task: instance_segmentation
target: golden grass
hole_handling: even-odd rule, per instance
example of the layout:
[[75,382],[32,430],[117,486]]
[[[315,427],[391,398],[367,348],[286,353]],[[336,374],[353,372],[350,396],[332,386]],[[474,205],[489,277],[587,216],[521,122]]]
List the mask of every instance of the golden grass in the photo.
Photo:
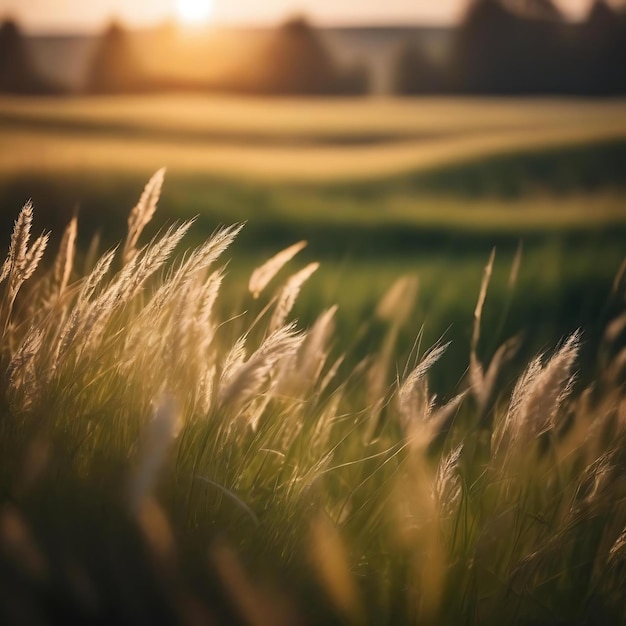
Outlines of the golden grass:
[[[333,309],[329,309],[308,330],[287,319],[298,292],[317,265],[312,264],[293,274],[266,305],[246,292],[245,307],[224,319],[214,307],[224,272],[213,267],[239,233],[238,225],[218,231],[205,243],[174,261],[171,256],[192,222],[176,225],[129,257],[120,250],[105,253],[84,276],[72,269],[62,297],[50,296],[49,280],[60,274],[32,276],[43,238],[29,246],[32,209],[28,203],[18,218],[0,283],[0,319],[6,330],[0,343],[0,390],[3,499],[0,503],[0,565],[3,571],[18,571],[16,594],[1,594],[0,606],[35,606],[50,593],[61,595],[70,609],[83,598],[54,575],[66,558],[53,541],[39,541],[46,514],[55,514],[59,530],[76,520],[82,525],[81,509],[95,503],[107,559],[126,528],[133,545],[141,542],[140,556],[129,554],[110,571],[113,578],[143,557],[159,584],[151,602],[167,592],[173,623],[181,623],[190,602],[212,614],[223,605],[197,583],[205,574],[249,624],[304,623],[308,608],[317,611],[317,623],[346,623],[459,624],[471,613],[473,624],[572,623],[572,617],[600,615],[607,624],[624,615],[624,575],[626,408],[622,317],[613,315],[594,382],[585,389],[572,389],[582,335],[574,332],[550,358],[533,358],[512,390],[494,385],[504,358],[496,356],[486,369],[478,353],[487,328],[480,328],[493,260],[489,260],[476,307],[471,345],[474,374],[449,401],[429,392],[428,372],[445,364],[447,345],[439,345],[402,367],[397,361],[398,325],[408,322],[402,296],[415,297],[415,282],[405,279],[390,291],[378,313],[391,324],[381,352],[374,347],[366,359],[342,370],[329,356],[345,338],[332,336]],[[256,557],[271,576],[299,572],[285,587],[286,603],[274,601],[273,587],[257,585],[240,556]],[[129,225],[129,240],[157,204],[162,175],[151,180]],[[108,611],[110,602],[136,606],[144,598],[109,590],[99,577],[90,582]],[[71,224],[56,266],[66,268],[71,259]],[[623,310],[624,283],[621,275],[615,287]],[[105,527],[116,513],[124,523]],[[97,541],[80,530],[92,550]],[[70,543],[68,558],[81,562]],[[55,584],[46,588],[48,570]]]
[[396,133],[400,139],[413,133],[453,135],[469,131],[551,128],[570,128],[600,121],[622,127],[626,102],[618,99],[532,98],[449,98],[427,97],[418,99],[380,98],[349,99],[224,97],[218,96],[126,96],[66,98],[29,98],[0,96],[0,115],[13,115],[22,119],[89,123],[95,127],[107,127],[113,124],[126,124],[131,128],[201,131],[238,132],[263,136],[297,136],[323,137],[331,134],[345,137]]
[[[18,99],[0,99],[0,123],[4,126],[0,140],[0,173],[116,170],[145,173],[167,163],[171,172],[214,174],[275,181],[329,181],[380,178],[404,172],[427,169],[506,152],[576,144],[626,137],[626,104],[622,101],[601,101],[428,99],[417,101],[395,100],[351,100],[327,101],[164,97],[35,101]],[[214,138],[193,139],[193,133],[215,133]],[[280,145],[286,137],[302,141],[297,145]],[[57,121],[67,125],[65,130],[54,129]],[[365,143],[358,145],[350,142],[365,137]],[[184,131],[188,136],[176,138],[176,131]],[[173,134],[164,137],[158,133],[165,130]]]

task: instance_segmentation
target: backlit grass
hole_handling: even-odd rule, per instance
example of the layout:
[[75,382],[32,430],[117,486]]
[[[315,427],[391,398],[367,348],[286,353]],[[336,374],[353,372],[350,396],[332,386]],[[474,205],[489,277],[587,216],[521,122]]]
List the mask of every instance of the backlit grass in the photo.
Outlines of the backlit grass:
[[[278,260],[259,265],[250,284],[224,265],[241,227],[225,227],[190,251],[179,252],[193,223],[174,224],[147,244],[144,229],[156,208],[162,177],[154,177],[133,212],[120,247],[76,260],[76,222],[69,223],[51,269],[37,273],[48,239],[32,235],[32,207],[27,204],[18,216],[0,278],[1,366],[0,419],[0,609],[7,620],[34,623],[41,620],[163,623],[326,624],[442,624],[621,623],[625,610],[623,595],[626,516],[624,493],[624,273],[606,291],[593,367],[583,376],[579,358],[589,337],[587,328],[565,333],[539,357],[524,357],[525,337],[501,341],[489,291],[509,292],[513,310],[524,305],[513,297],[518,285],[544,293],[538,268],[557,273],[558,248],[535,257],[524,279],[515,256],[457,268],[471,303],[465,353],[466,375],[434,394],[429,379],[460,358],[444,337],[432,346],[420,335],[419,282],[407,277],[391,285],[361,321],[370,340],[359,348],[352,342],[362,330],[340,331],[336,308],[310,304],[311,321],[292,322],[294,306],[322,270],[299,255],[285,269]],[[441,273],[427,289],[456,297]],[[574,259],[567,275],[575,282],[579,264]],[[555,305],[563,299],[562,289],[553,294]],[[431,259],[437,273],[446,263]]]

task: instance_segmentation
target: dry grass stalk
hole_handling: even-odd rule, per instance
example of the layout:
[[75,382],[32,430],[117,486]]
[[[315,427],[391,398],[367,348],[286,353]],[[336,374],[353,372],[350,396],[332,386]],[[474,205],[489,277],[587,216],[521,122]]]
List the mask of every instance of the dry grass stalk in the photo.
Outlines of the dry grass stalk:
[[199,387],[197,397],[198,397],[200,410],[202,414],[207,415],[211,409],[214,399],[214,395],[216,384],[216,373],[217,369],[215,365],[212,365],[203,372],[200,379]]
[[626,260],[625,258],[614,279],[612,290],[612,295],[617,295],[621,291],[623,287],[624,279],[626,276]]
[[[133,318],[128,331],[126,341],[126,351],[132,353],[149,344],[159,353],[159,345],[165,348],[165,362],[177,363],[182,366],[182,361],[193,362],[194,358],[204,362],[206,358],[206,351],[213,340],[217,325],[212,322],[211,316],[223,279],[223,270],[214,271],[208,278],[204,278],[205,270],[200,270],[190,277],[183,277],[179,269],[163,282],[146,304]],[[166,342],[161,341],[163,337],[167,337]],[[155,324],[159,333],[155,333]]]
[[463,444],[461,443],[440,460],[433,487],[433,495],[437,504],[438,509],[444,517],[448,517],[452,516],[458,505],[462,494],[461,479],[459,475],[459,461],[463,448]]
[[[120,273],[118,279],[111,285],[109,298],[116,304],[126,302],[135,296],[145,281],[159,269],[170,257],[176,247],[185,235],[193,222],[188,220],[179,226],[175,225],[169,227],[165,234],[146,248],[144,252],[136,255],[131,262],[127,263]],[[140,259],[135,263],[135,259]]]
[[626,329],[626,313],[622,313],[610,322],[607,326],[604,333],[604,339],[609,343],[614,343]]
[[218,230],[207,242],[192,252],[185,262],[181,264],[161,286],[156,290],[149,304],[145,309],[145,314],[148,319],[158,317],[160,313],[176,296],[178,290],[182,284],[194,280],[198,274],[207,270],[226,250],[232,243],[244,225],[240,224]]
[[128,235],[123,250],[123,257],[124,263],[128,263],[137,253],[136,246],[142,232],[145,227],[151,220],[155,213],[164,180],[165,168],[162,168],[155,173],[146,185],[138,202],[131,212],[128,219]]
[[19,274],[25,267],[31,228],[33,217],[33,209],[32,202],[28,201],[23,207],[18,216],[15,222],[10,244],[8,255],[0,272],[0,283],[13,274]]
[[620,377],[626,369],[626,348],[622,348],[611,361],[605,373],[606,380],[613,384],[617,383]]
[[260,294],[284,266],[287,263],[307,245],[307,241],[301,241],[292,245],[281,251],[253,271],[249,281],[249,290],[256,300]]
[[104,253],[96,263],[84,282],[79,293],[78,299],[78,303],[85,303],[89,301],[109,271],[116,254],[116,249]]
[[26,257],[22,275],[22,281],[24,282],[32,276],[37,268],[43,256],[49,240],[49,234],[44,234],[37,238],[26,254]]
[[281,377],[280,386],[280,393],[287,395],[293,395],[298,394],[305,397],[316,387],[328,357],[329,349],[328,345],[334,330],[334,318],[338,306],[334,306],[320,315],[312,327],[307,333],[306,337],[297,353],[291,362],[284,362],[284,370]]
[[[582,503],[585,509],[593,509],[610,491],[611,482],[613,478],[619,470],[616,461],[616,454],[614,449],[610,449],[604,451],[587,466],[582,473],[578,491],[578,495],[583,496]],[[577,512],[577,508],[573,508],[573,512]]]
[[[499,424],[497,424],[492,434],[492,449],[494,457],[499,455],[501,450],[516,440],[516,434],[523,429],[522,412],[519,408],[524,406],[525,399],[532,393],[542,372],[541,357],[537,357],[530,364],[516,383],[511,399],[508,411]],[[536,426],[532,429],[537,433],[539,429]],[[530,432],[530,428],[524,430],[524,432]]]
[[376,314],[380,319],[393,322],[401,327],[408,319],[414,306],[418,291],[419,281],[416,276],[408,275],[396,280],[380,301],[376,310]]
[[381,349],[377,357],[373,359],[368,372],[367,389],[368,403],[371,408],[370,413],[370,427],[365,436],[366,441],[370,440],[375,431],[384,407],[388,400],[388,379],[390,369],[393,365],[397,342],[401,328],[407,321],[414,307],[419,284],[417,277],[408,275],[396,280],[383,296],[378,305],[376,311],[377,318],[390,322],[390,328],[386,335]]
[[18,410],[26,411],[31,408],[37,395],[37,379],[35,366],[36,360],[43,343],[44,335],[43,331],[32,327],[27,334],[10,362],[6,372],[9,382],[10,394],[14,401],[19,402]]
[[[83,346],[87,346],[92,341],[98,342],[106,324],[114,312],[118,310],[136,296],[143,285],[168,259],[177,245],[190,227],[190,222],[177,226],[173,226],[155,243],[126,263],[118,275],[103,292],[79,312],[80,318],[75,335],[80,334]],[[59,354],[64,354],[65,350],[61,350]]]
[[310,441],[311,449],[316,450],[324,451],[329,449],[329,444],[332,432],[333,423],[337,416],[340,404],[342,399],[340,394],[333,394],[330,398],[327,404],[321,412],[315,428],[311,434]]
[[437,407],[434,406],[434,402],[437,398],[433,398],[433,402],[431,404],[434,409],[429,416],[429,423],[434,427],[439,428],[452,417],[456,414],[461,404],[465,398],[468,392],[464,391],[455,396],[444,405]]
[[626,527],[614,543],[609,551],[608,564],[613,565],[626,559]]
[[328,354],[328,344],[334,332],[334,320],[338,307],[335,305],[320,315],[307,335],[306,339],[298,356],[298,363],[297,368],[303,378],[312,382],[317,381],[325,364]]
[[186,262],[181,267],[177,273],[181,276],[187,277],[191,277],[195,276],[197,272],[206,270],[228,249],[244,226],[243,224],[234,224],[232,226],[221,228],[212,235],[210,239],[194,251]]
[[516,384],[506,416],[495,428],[492,439],[492,449],[495,457],[505,448],[509,449],[513,442],[517,449],[556,426],[556,417],[562,403],[570,392],[573,381],[572,369],[578,353],[580,334],[576,332],[568,338],[560,350],[543,367],[540,357],[534,360]]
[[87,275],[91,272],[95,265],[100,247],[101,234],[98,230],[92,237],[89,244],[84,260],[83,267],[83,274]]
[[198,324],[202,327],[209,325],[215,304],[217,300],[224,277],[224,270],[217,270],[211,274],[202,287],[198,291],[199,310],[198,315]]
[[76,247],[77,229],[77,219],[75,215],[66,228],[61,241],[59,252],[56,259],[53,271],[54,282],[56,294],[55,295],[56,299],[60,298],[68,284],[73,267]]
[[440,407],[436,407],[436,397],[430,395],[426,375],[428,371],[441,356],[449,344],[445,344],[431,350],[408,376],[398,391],[398,406],[401,425],[406,439],[410,442],[413,448],[420,451],[431,442],[443,423],[455,413],[466,393],[461,393],[446,404]]
[[[223,278],[222,270],[214,271],[206,280],[199,274],[196,280],[182,283],[175,293],[176,297],[170,298],[169,317],[162,313],[163,317],[168,317],[167,323],[167,329],[163,331],[167,337],[167,342],[171,344],[172,357],[168,360],[173,363],[179,363],[182,367],[184,362],[193,367],[194,362],[205,363],[208,356],[207,351],[213,341],[216,332],[217,326],[212,320],[213,307],[218,297]],[[140,340],[146,331],[137,325],[135,339]],[[145,316],[140,316],[145,318],[149,322],[149,318]]]
[[79,292],[74,306],[66,321],[62,325],[55,344],[50,372],[50,376],[54,373],[60,361],[67,354],[74,343],[81,327],[85,324],[85,319],[90,306],[90,301],[96,290],[102,282],[109,271],[117,251],[113,250],[106,253],[99,259],[90,273],[85,280]]
[[399,390],[398,395],[400,413],[405,416],[405,419],[410,420],[417,416],[419,409],[415,410],[417,406],[422,406],[421,401],[416,405],[415,400],[422,390],[425,377],[428,371],[440,358],[444,354],[450,343],[446,343],[431,350],[424,356],[420,362],[406,378]]
[[469,371],[471,387],[475,394],[479,397],[485,397],[484,384],[484,374],[482,365],[477,355],[477,350],[480,337],[480,327],[484,305],[495,259],[495,247],[491,252],[489,260],[484,270],[480,291],[476,306],[474,312],[474,320],[473,331],[470,349],[470,366]]
[[246,347],[247,336],[245,335],[238,338],[227,354],[223,362],[220,377],[220,386],[225,386],[227,381],[231,380],[235,373],[245,361],[247,356]]
[[523,242],[520,240],[513,260],[509,276],[508,286],[510,290],[514,289],[517,283],[519,275],[523,253]]
[[[488,366],[486,372],[477,355],[478,345],[480,338],[480,328],[485,300],[492,273],[495,256],[495,249],[493,249],[483,275],[478,301],[474,313],[474,323],[470,351],[470,361],[469,374],[472,393],[475,397],[479,414],[484,416],[496,385],[497,378],[503,365],[515,355],[519,346],[519,339],[514,337],[508,340],[497,349]],[[520,241],[513,261],[509,278],[509,289],[513,289],[517,281],[522,255],[522,245]]]
[[342,354],[336,359],[330,367],[327,372],[324,376],[319,386],[319,393],[323,392],[337,376],[338,373],[341,366],[344,362],[346,358],[346,354]]
[[222,378],[218,395],[218,401],[221,406],[231,406],[236,410],[260,394],[264,386],[271,377],[274,369],[281,360],[292,358],[304,339],[304,335],[296,331],[295,324],[291,323],[272,333],[255,352],[251,355],[249,359],[233,369],[232,373]]
[[501,345],[496,351],[490,362],[486,372],[482,376],[480,388],[472,387],[472,391],[476,399],[478,408],[480,414],[484,415],[488,404],[496,387],[497,378],[503,365],[511,359],[517,352],[520,343],[518,337],[513,337]]
[[0,321],[3,325],[3,337],[7,335],[10,326],[13,309],[17,295],[25,281],[31,278],[38,266],[48,242],[49,234],[42,234],[29,249],[28,245],[30,238],[33,215],[32,202],[27,202],[22,209],[15,223],[11,239],[8,255],[0,272],[0,282],[7,281],[4,298],[0,304]]
[[272,317],[269,326],[269,332],[273,333],[283,325],[292,309],[303,285],[319,267],[319,263],[312,263],[290,277],[280,294]]

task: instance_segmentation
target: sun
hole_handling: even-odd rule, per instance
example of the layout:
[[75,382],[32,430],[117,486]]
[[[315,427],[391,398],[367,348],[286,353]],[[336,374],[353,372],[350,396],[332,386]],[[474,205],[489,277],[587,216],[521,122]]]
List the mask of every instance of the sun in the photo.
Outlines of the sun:
[[177,12],[181,21],[187,24],[203,24],[209,21],[213,12],[213,0],[176,0],[177,8]]

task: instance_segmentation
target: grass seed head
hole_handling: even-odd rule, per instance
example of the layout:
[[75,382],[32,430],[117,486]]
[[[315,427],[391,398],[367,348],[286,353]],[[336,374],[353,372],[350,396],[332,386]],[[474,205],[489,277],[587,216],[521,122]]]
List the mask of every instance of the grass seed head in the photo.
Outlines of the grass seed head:
[[284,266],[287,263],[307,245],[307,241],[301,241],[290,246],[278,253],[253,271],[249,281],[249,290],[256,300],[259,295]]

